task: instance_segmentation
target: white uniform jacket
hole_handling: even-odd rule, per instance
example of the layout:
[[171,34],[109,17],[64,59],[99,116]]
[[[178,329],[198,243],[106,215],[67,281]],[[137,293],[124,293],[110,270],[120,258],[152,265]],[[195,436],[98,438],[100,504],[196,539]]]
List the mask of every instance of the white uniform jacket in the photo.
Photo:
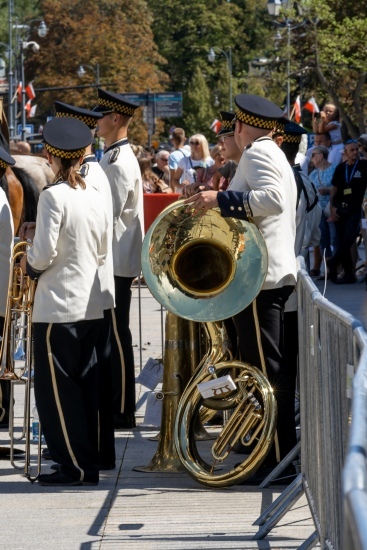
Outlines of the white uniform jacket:
[[105,310],[111,309],[115,307],[115,290],[113,268],[113,255],[112,250],[113,228],[113,206],[111,190],[107,176],[94,155],[89,155],[84,160],[81,169],[81,173],[87,185],[91,186],[98,190],[100,194],[101,203],[106,213],[108,225],[107,231],[108,233],[107,252],[104,264],[99,268],[98,273],[100,279],[103,302]]
[[10,269],[10,261],[12,253],[14,233],[12,213],[7,199],[5,193],[1,187],[0,190],[0,316],[3,317],[5,316],[7,300]]
[[108,178],[111,188],[113,203],[113,222],[114,226],[113,237],[113,249],[114,275],[124,277],[135,277],[139,275],[141,270],[141,250],[142,246],[144,221],[143,212],[143,192],[140,168],[137,160],[126,138],[112,144],[105,152],[100,163]]
[[282,287],[288,285],[295,285],[297,272],[295,252],[296,212],[297,188],[292,170],[284,154],[271,138],[266,137],[257,139],[243,151],[236,173],[230,184],[228,191],[244,191],[243,204],[248,216],[252,218],[264,237],[268,252],[268,272],[263,286],[264,290]]
[[85,190],[79,187],[72,189],[67,182],[59,182],[46,187],[41,193],[38,205],[34,242],[27,255],[27,270],[31,277],[39,277],[37,286],[32,321],[36,322],[59,323],[69,323],[85,320],[103,318],[103,303],[98,271],[99,266],[103,264],[107,251],[107,216],[102,206],[99,192],[88,185]]

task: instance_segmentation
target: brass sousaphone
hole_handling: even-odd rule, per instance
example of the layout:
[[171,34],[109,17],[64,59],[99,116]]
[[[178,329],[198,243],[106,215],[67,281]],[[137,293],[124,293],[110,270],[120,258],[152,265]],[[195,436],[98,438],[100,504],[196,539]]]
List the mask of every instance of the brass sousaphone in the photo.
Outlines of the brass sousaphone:
[[[262,235],[253,222],[221,217],[219,209],[212,209],[202,216],[192,216],[187,206],[180,200],[164,210],[149,228],[143,244],[142,257],[142,270],[146,283],[153,295],[167,310],[184,319],[205,323],[209,346],[208,350],[183,393],[179,403],[175,421],[174,438],[180,460],[190,475],[205,486],[222,487],[238,483],[253,474],[265,458],[273,440],[276,424],[276,401],[271,387],[266,377],[254,366],[232,360],[223,335],[223,328],[218,321],[231,317],[246,308],[261,290],[267,271],[267,250]],[[200,448],[195,438],[195,429],[199,415],[204,419],[208,410],[231,410],[232,414],[221,430],[210,451]],[[197,384],[228,374],[231,372],[236,388],[218,396],[204,399],[198,391]],[[239,440],[248,450],[248,454],[241,455],[230,452]]]

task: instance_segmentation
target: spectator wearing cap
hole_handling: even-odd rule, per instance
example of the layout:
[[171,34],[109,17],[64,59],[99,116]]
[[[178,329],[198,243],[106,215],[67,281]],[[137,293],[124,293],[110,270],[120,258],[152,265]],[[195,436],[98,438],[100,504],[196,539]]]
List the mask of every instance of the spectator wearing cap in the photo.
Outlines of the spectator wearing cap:
[[316,133],[314,141],[314,145],[307,150],[306,155],[309,162],[309,171],[314,168],[312,161],[312,155],[313,147],[318,146],[323,146],[327,148],[328,152],[328,161],[332,164],[339,164],[342,160],[342,154],[343,148],[335,147],[331,142],[331,137],[329,132],[322,133]]
[[138,162],[128,142],[128,127],[137,106],[125,100],[123,96],[98,88],[98,105],[95,110],[102,113],[103,117],[98,122],[97,135],[104,138],[106,147],[100,163],[106,174],[111,188],[113,204],[113,251],[116,305],[113,314],[113,330],[112,344],[114,395],[115,429],[135,428],[135,382],[134,359],[129,321],[132,281],[141,273],[141,252],[143,233],[143,193],[141,175]]
[[[266,374],[274,390],[278,407],[277,430],[273,447],[258,472],[243,484],[258,485],[274,467],[296,445],[293,378],[283,358],[283,316],[285,304],[295,287],[297,270],[294,248],[295,244],[297,191],[292,170],[284,154],[271,138],[278,119],[282,117],[283,111],[265,98],[247,94],[240,94],[234,99],[237,106],[235,136],[239,149],[243,151],[239,165],[229,190],[218,193],[214,191],[203,191],[186,200],[194,216],[210,208],[219,206],[222,216],[253,220],[262,232],[268,251],[268,269],[263,288],[252,304],[233,318],[237,331],[241,360],[257,366]],[[276,390],[281,387],[281,392]]]
[[[170,185],[173,192],[176,192],[176,188],[173,182],[174,175],[178,167],[178,162],[184,157],[190,156],[190,149],[185,148],[185,144],[186,140],[185,133],[184,129],[180,128],[175,128],[172,133],[172,142],[174,147],[174,151],[170,153],[168,162],[169,166],[170,174]],[[182,175],[179,182],[182,183]]]
[[21,264],[31,278],[38,280],[32,316],[34,344],[34,359],[36,366],[34,380],[35,397],[42,427],[52,458],[60,464],[60,469],[52,474],[42,474],[37,478],[40,485],[51,486],[97,485],[99,479],[98,434],[98,374],[94,350],[102,322],[104,307],[98,270],[105,260],[108,240],[107,216],[101,205],[100,193],[94,188],[86,184],[79,171],[85,150],[92,142],[91,130],[81,121],[71,117],[59,118],[55,117],[44,125],[43,136],[48,154],[48,161],[55,175],[55,182],[43,189],[39,200],[33,245],[22,259]]
[[[361,208],[363,199],[367,186],[367,160],[359,158],[359,148],[357,140],[348,140],[345,145],[345,152],[347,160],[337,166],[332,179],[332,183],[333,187],[330,193],[331,213],[331,218],[335,223],[338,239],[337,249],[332,257],[327,263],[329,270],[329,275],[332,282],[336,284],[353,284],[356,280],[354,273],[354,265],[351,252],[351,247],[354,244],[358,234],[361,215]],[[337,269],[340,263],[344,270],[344,275],[339,279],[337,275]]]
[[[14,231],[12,214],[8,200],[2,187],[0,185],[0,233],[1,237],[0,258],[0,334],[3,335],[4,322],[8,297],[8,286],[14,235]],[[10,389],[10,381],[0,380],[0,427],[8,427],[9,423]],[[4,177],[7,168],[14,165],[15,161],[11,155],[0,146],[0,180]]]

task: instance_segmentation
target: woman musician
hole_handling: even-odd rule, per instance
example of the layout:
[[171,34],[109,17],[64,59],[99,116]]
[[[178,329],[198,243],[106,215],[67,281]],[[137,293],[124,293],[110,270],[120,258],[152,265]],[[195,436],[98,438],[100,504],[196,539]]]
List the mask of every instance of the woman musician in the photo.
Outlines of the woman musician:
[[55,175],[54,182],[42,191],[39,202],[33,246],[21,261],[32,279],[38,279],[33,312],[35,375],[34,379],[35,397],[42,427],[52,459],[61,465],[60,469],[51,474],[39,475],[38,482],[42,485],[55,486],[96,485],[99,480],[98,435],[98,389],[96,359],[94,348],[103,316],[103,303],[97,268],[103,264],[107,249],[107,218],[97,190],[91,186],[86,186],[82,177],[77,173],[86,148],[91,142],[92,136],[88,127],[79,120],[67,117],[53,119],[44,125],[43,135],[48,161]]

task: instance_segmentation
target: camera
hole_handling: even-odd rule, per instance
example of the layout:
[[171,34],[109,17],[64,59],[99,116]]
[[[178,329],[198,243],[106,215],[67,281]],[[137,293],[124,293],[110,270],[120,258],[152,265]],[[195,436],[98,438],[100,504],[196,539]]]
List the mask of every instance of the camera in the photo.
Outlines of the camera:
[[316,112],[315,114],[314,112],[314,118],[317,119],[321,118],[321,116],[320,112]]

